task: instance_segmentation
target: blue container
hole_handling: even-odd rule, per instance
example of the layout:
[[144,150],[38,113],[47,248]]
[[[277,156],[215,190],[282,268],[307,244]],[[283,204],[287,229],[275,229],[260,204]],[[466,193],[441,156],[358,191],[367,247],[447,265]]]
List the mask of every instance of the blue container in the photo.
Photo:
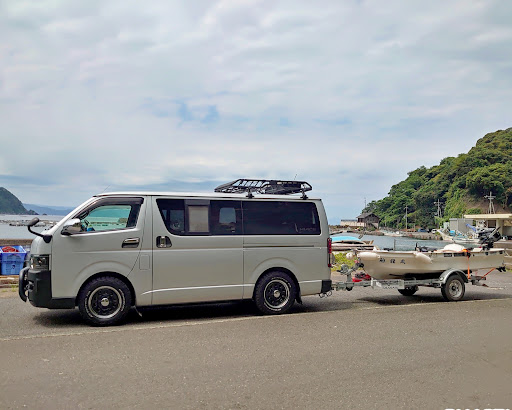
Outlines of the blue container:
[[24,265],[27,252],[25,250],[22,246],[11,246],[19,252],[4,252],[0,246],[1,275],[19,275],[20,272]]

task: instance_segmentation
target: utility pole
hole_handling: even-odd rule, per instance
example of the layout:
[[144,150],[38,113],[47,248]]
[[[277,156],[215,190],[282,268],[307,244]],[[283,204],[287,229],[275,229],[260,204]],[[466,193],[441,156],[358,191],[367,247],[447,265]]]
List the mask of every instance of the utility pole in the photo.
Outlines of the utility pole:
[[496,197],[492,195],[492,191],[490,191],[490,194],[485,196],[484,197],[489,200],[489,203],[488,214],[494,214],[495,212],[494,204],[493,203],[493,199],[497,198]]
[[437,206],[437,210],[435,216],[440,218],[442,217],[441,204],[440,200],[439,199],[433,203]]
[[405,209],[405,231],[407,231],[408,226],[408,222],[407,217],[408,219],[407,211],[408,213],[408,207],[406,204]]

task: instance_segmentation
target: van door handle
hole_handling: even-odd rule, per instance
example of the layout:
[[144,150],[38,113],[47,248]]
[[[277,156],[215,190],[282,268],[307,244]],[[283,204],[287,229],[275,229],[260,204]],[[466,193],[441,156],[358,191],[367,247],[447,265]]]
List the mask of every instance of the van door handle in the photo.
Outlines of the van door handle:
[[123,241],[122,246],[124,248],[136,248],[138,247],[140,242],[140,238],[128,238]]
[[169,237],[165,236],[158,236],[156,239],[156,247],[159,248],[168,248],[172,246],[172,243]]

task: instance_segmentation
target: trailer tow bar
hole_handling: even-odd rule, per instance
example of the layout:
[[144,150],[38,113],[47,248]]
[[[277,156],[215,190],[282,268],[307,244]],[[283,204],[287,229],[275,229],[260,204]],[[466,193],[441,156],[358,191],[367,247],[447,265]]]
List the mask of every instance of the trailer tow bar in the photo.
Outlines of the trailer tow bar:
[[[352,279],[352,273],[358,269],[364,266],[363,263],[355,263],[353,267],[349,267],[349,266],[345,264],[341,265],[340,269],[337,271],[342,275],[346,275],[346,280],[343,282],[336,282],[332,284],[332,289],[337,291],[342,290],[351,291],[355,284]],[[356,282],[361,285],[358,286],[364,286],[361,282]]]

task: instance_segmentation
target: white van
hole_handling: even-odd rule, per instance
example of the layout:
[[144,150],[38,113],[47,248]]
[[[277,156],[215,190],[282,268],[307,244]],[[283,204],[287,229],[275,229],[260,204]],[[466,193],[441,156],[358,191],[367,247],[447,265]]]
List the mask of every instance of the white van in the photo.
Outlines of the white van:
[[[57,309],[78,307],[85,321],[93,325],[110,325],[120,322],[132,307],[253,299],[260,311],[268,315],[287,312],[295,301],[306,295],[325,293],[331,290],[330,265],[330,240],[327,219],[321,200],[306,198],[303,188],[301,198],[282,195],[253,195],[257,192],[278,193],[287,191],[271,189],[277,181],[267,181],[267,189],[232,189],[222,185],[215,194],[154,193],[137,192],[100,194],[86,201],[49,230],[39,234],[29,229],[38,221],[35,217],[28,229],[37,236],[31,244],[30,266],[20,273],[20,297],[34,306]],[[231,193],[245,191],[249,194]]]

